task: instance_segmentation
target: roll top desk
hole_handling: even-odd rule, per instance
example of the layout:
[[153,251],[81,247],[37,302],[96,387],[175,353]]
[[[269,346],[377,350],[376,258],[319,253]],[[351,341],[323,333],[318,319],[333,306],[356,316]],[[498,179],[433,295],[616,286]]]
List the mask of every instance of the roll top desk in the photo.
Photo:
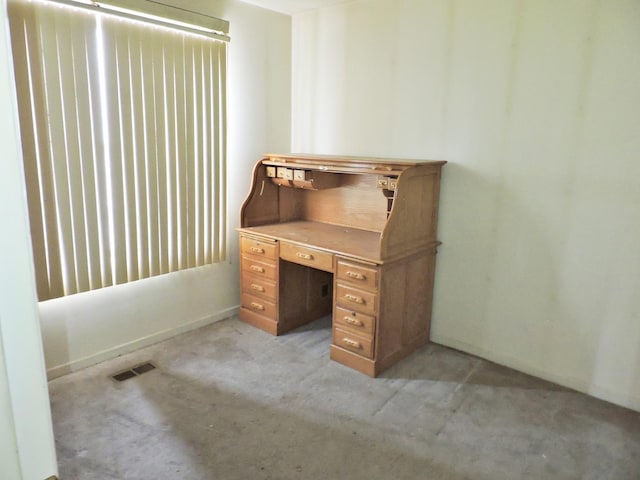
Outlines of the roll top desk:
[[241,209],[240,245],[241,259],[241,296],[240,319],[274,335],[279,335],[328,314],[332,314],[332,330],[331,359],[374,377],[429,340],[437,237],[437,224],[441,168],[447,162],[354,157],[282,154],[268,154],[255,165],[250,191]]

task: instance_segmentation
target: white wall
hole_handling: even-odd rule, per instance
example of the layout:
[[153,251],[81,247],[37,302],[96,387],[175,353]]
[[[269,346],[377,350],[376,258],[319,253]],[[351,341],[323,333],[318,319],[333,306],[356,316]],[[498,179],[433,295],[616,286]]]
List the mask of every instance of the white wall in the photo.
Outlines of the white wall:
[[5,478],[17,480],[22,479],[16,434],[13,409],[11,403],[11,394],[9,387],[8,373],[2,344],[3,336],[0,330],[0,474],[1,478]]
[[0,117],[0,143],[2,150],[0,157],[0,442],[0,478],[8,480],[41,480],[57,473],[51,418],[35,293],[35,286],[25,202],[26,194],[24,187],[13,76],[5,0],[0,0]]
[[248,189],[252,166],[266,151],[288,151],[290,140],[291,78],[291,19],[287,16],[235,1],[196,1],[166,0],[171,4],[229,20],[231,40],[229,51],[228,86],[229,134],[228,177],[228,258],[226,262],[45,302],[40,304],[46,363],[51,378],[160,340],[192,328],[233,315],[239,303],[238,251],[236,229],[238,225],[240,205]]
[[440,239],[444,242],[438,257],[432,339],[640,411],[640,87],[640,3],[636,0],[369,0],[293,16],[293,151],[446,159],[440,209]]

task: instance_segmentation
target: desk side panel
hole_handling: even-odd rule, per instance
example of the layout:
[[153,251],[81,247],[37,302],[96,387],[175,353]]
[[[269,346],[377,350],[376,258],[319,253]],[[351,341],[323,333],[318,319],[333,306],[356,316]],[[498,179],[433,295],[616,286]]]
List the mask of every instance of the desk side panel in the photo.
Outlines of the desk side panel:
[[437,221],[439,201],[440,179],[441,170],[440,166],[413,167],[403,172],[398,179],[396,193],[386,226],[383,231],[381,242],[381,253],[383,258],[391,258],[412,253],[432,245],[437,241]]
[[385,266],[381,278],[380,301],[376,353],[376,372],[381,372],[409,354],[417,348],[427,343],[429,339],[432,310],[433,288],[435,265],[435,249],[430,249]]
[[241,219],[240,223],[241,227],[248,227],[262,225],[279,222],[279,193],[278,186],[274,185],[266,175],[266,171],[260,160],[254,168],[250,191],[241,208]]

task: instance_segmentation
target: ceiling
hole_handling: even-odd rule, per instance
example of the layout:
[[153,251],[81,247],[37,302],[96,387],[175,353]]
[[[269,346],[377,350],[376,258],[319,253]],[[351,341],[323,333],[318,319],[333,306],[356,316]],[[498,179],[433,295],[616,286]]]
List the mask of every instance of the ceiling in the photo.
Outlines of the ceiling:
[[247,3],[253,4],[268,9],[291,15],[305,11],[351,2],[352,0],[241,0]]

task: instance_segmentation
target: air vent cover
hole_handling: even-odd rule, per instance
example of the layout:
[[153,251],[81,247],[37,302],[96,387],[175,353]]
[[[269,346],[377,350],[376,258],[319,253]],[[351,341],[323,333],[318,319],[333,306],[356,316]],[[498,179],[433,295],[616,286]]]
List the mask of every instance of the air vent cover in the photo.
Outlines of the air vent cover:
[[127,380],[143,374],[155,369],[156,367],[153,363],[149,362],[144,363],[140,364],[112,375],[111,374],[111,378],[119,382]]

